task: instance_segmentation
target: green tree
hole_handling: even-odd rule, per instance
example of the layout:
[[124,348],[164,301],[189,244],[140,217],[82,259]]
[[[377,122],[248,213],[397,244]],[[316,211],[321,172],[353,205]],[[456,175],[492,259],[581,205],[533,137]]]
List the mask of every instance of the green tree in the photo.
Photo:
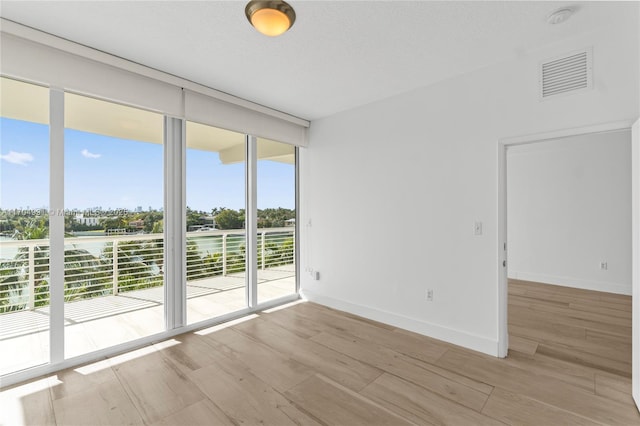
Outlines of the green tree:
[[163,233],[163,221],[162,219],[153,223],[153,226],[151,230],[151,233]]
[[102,224],[104,230],[106,231],[109,229],[122,229],[127,228],[128,224],[128,222],[125,217],[119,216],[119,217],[103,219]]
[[238,212],[238,211],[230,209],[226,209],[215,216],[215,220],[217,225],[220,229],[242,229],[244,224],[244,215],[243,211]]
[[258,227],[264,228],[277,227],[281,227],[285,226],[286,220],[295,218],[295,210],[283,208],[280,207],[276,209],[275,208],[259,209],[257,213],[258,221]]
[[[154,230],[160,229],[160,232],[162,232],[162,225],[163,213],[156,211],[152,211],[145,214],[143,218],[144,224],[144,232],[149,233],[156,233]],[[160,222],[159,229],[156,224]]]

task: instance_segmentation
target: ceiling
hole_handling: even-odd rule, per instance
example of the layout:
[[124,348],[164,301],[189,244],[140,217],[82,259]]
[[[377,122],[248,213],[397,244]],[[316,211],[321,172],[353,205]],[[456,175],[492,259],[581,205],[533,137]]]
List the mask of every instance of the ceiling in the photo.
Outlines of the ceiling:
[[[245,1],[12,1],[2,0],[0,13],[2,17],[207,86],[309,120],[313,120],[424,86],[501,61],[511,59],[540,46],[616,23],[622,15],[638,12],[638,2],[544,2],[318,1],[288,0],[296,10],[297,20],[291,30],[278,38],[265,37],[251,27],[244,16]],[[546,16],[552,11],[568,4],[577,12],[565,23],[553,26],[546,23]]]

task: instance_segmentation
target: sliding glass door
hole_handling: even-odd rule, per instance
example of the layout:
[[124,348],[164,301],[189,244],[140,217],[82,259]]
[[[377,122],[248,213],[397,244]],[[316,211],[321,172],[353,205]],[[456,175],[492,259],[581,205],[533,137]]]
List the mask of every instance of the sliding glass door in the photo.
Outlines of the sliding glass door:
[[164,331],[163,257],[164,253],[163,222],[163,115],[88,97],[65,93],[64,174],[65,236],[64,259],[64,279],[65,357],[68,358],[120,344]]
[[0,375],[12,374],[48,363],[58,364],[71,358],[109,355],[110,351],[162,338],[168,328],[192,327],[256,309],[268,302],[296,296],[296,149],[290,145],[111,102],[1,77],[0,234]]
[[246,172],[246,154],[245,135],[239,133],[187,121],[186,132],[186,290],[187,323],[191,324],[243,309],[247,307],[246,264],[245,202],[246,194],[245,176]]
[[0,78],[1,113],[0,122],[1,151],[0,156],[0,375],[47,363],[49,359],[49,280],[49,162],[50,158],[49,137],[49,89],[5,78]]
[[294,146],[274,141],[258,138],[257,143],[257,229],[257,294],[259,303],[296,293],[296,256],[295,252],[296,208],[296,158]]

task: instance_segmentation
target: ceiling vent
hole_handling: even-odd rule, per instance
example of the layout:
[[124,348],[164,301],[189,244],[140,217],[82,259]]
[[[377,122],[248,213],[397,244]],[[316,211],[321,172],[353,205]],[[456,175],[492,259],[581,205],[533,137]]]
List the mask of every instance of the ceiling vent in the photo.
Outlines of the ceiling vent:
[[540,65],[540,98],[545,99],[559,95],[584,91],[592,88],[592,52],[590,48],[545,61]]

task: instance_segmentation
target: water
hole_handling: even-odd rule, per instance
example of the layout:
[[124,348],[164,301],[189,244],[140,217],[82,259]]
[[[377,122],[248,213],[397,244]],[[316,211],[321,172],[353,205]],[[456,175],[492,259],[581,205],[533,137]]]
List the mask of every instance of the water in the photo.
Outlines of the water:
[[14,246],[10,247],[6,247],[2,242],[7,241],[12,241],[14,240],[9,237],[3,236],[0,236],[0,259],[2,260],[13,259],[18,252],[18,247]]
[[[65,238],[65,248],[73,247],[79,249],[86,250],[94,256],[99,257],[104,249],[112,244],[111,241],[99,242],[91,242],[81,241],[85,238],[101,236],[94,232],[90,233],[76,233],[75,237]],[[201,255],[218,253],[222,253],[222,236],[190,236],[186,239],[196,243],[197,248]],[[20,246],[13,245],[8,247],[2,244],[3,241],[16,241],[8,237],[0,236],[0,259],[14,259],[18,251]],[[241,235],[229,235],[227,238],[227,252],[239,251],[241,246],[245,244],[245,237]],[[136,236],[132,235],[128,241],[136,241]],[[158,236],[162,239],[162,233]]]

